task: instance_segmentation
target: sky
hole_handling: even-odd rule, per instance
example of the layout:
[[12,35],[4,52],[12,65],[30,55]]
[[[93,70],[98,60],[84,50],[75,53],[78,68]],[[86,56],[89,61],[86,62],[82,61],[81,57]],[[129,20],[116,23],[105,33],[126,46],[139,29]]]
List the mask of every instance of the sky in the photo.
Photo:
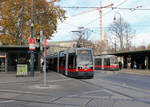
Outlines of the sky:
[[[66,14],[67,18],[63,23],[59,22],[57,31],[54,35],[53,33],[52,41],[65,41],[72,40],[72,39],[74,35],[72,31],[74,31],[78,29],[78,27],[83,27],[89,29],[91,32],[92,30],[90,38],[93,41],[100,40],[100,29],[99,25],[100,21],[100,15],[98,10],[91,8],[64,8],[62,7],[100,7],[100,0],[61,0],[60,2],[56,2],[55,5],[58,5],[63,8],[65,10],[66,10]],[[130,24],[131,28],[136,31],[135,36],[132,41],[132,44],[136,46],[142,45],[146,45],[150,44],[150,10],[133,10],[125,9],[127,10],[119,9],[105,8],[102,9],[103,14],[102,21],[103,29],[103,33],[104,35],[104,30],[107,32],[108,32],[108,28],[110,24],[112,24],[114,20],[113,21],[114,16],[119,19],[120,17]],[[148,0],[101,0],[102,7],[105,6],[106,6],[112,3],[114,4],[113,7],[124,8],[131,8],[146,9],[150,9],[150,1]],[[107,33],[108,37],[112,35],[108,33]]]

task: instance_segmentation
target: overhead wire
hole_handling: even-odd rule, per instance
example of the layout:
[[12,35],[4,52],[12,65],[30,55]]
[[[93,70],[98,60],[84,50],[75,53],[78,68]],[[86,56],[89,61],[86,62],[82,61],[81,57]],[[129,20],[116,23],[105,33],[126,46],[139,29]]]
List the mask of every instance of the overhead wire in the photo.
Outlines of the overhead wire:
[[[150,10],[149,8],[144,8],[146,9],[142,8],[122,8],[118,6],[120,6],[126,2],[129,0],[124,0],[124,1],[114,7],[107,7],[113,10],[108,11],[103,14],[103,16],[109,14],[107,13],[113,12],[111,11],[116,9],[117,11],[117,9],[120,10],[128,10],[132,11],[139,10]],[[70,6],[68,7],[61,7],[64,8],[68,8],[73,9],[71,8],[76,9],[89,8],[95,8],[99,9],[100,8],[105,8],[103,7],[96,7],[92,6],[94,7],[90,6],[92,7],[80,6]],[[84,25],[85,26],[86,26],[94,22],[100,18],[98,16],[97,18]],[[64,23],[74,27],[78,27],[80,26],[73,25],[68,23]]]
[[[150,10],[150,8],[131,8],[133,7],[129,8],[125,8],[113,7],[107,7],[110,8],[113,10],[115,9],[124,10]],[[61,7],[64,8],[105,8],[103,7]]]
[[[86,26],[94,22],[100,18],[100,17],[97,18],[84,25],[85,26]],[[77,6],[73,8],[97,8],[97,9],[101,7],[81,7]],[[117,5],[116,7],[117,7],[123,4],[129,0],[124,0],[124,1]],[[111,12],[113,10],[111,10],[105,13],[104,14],[103,16]],[[63,8],[67,8],[67,7],[61,7]],[[72,8],[73,7],[69,7],[68,8]]]
[[[86,26],[94,22],[100,18],[100,17],[97,18],[91,21],[85,25],[83,26]],[[120,3],[115,7],[118,7],[128,1],[129,0],[124,0],[124,1]],[[113,10],[109,10],[111,11],[108,11],[101,16],[104,16],[111,12]]]
[[79,26],[78,26],[71,24],[65,22],[65,23],[62,24],[66,24],[73,27],[81,27]]

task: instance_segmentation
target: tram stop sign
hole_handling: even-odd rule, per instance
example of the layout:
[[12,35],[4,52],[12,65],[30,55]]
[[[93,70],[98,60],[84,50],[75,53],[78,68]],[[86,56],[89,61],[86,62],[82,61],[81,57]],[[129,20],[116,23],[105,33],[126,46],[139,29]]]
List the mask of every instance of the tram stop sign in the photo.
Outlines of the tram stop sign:
[[29,50],[35,50],[36,45],[35,42],[35,38],[29,38]]

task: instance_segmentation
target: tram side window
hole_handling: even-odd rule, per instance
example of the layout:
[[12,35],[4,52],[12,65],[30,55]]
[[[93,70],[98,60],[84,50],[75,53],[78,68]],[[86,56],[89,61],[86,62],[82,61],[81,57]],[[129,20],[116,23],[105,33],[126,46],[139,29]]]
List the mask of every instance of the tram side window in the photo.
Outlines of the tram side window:
[[66,59],[66,57],[63,57],[63,64],[62,62],[63,67],[65,67]]
[[113,56],[112,58],[111,56],[110,63],[113,64],[118,64],[118,60],[117,57]]
[[57,68],[57,58],[54,58],[53,61],[53,66],[54,64],[53,69],[55,69]]
[[97,59],[95,59],[95,65],[98,65],[99,63],[98,64],[99,60]]
[[59,63],[60,68],[62,64],[61,65],[62,61],[62,56],[61,58],[60,56]]
[[65,67],[65,55],[64,57],[60,57],[60,63],[59,61],[60,67]]
[[76,60],[75,56],[76,57],[74,53],[70,53],[72,54],[69,54],[68,59],[68,68],[71,69],[76,67],[76,62],[75,58]]
[[110,59],[108,58],[104,58],[104,65],[110,65]]
[[101,65],[101,59],[95,59],[95,65]]

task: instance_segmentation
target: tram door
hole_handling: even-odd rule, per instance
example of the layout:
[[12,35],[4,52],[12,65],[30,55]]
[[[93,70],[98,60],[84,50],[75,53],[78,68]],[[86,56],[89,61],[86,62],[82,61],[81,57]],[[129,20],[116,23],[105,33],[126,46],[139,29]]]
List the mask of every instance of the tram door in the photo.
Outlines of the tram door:
[[109,69],[110,63],[110,58],[104,58],[104,69]]

